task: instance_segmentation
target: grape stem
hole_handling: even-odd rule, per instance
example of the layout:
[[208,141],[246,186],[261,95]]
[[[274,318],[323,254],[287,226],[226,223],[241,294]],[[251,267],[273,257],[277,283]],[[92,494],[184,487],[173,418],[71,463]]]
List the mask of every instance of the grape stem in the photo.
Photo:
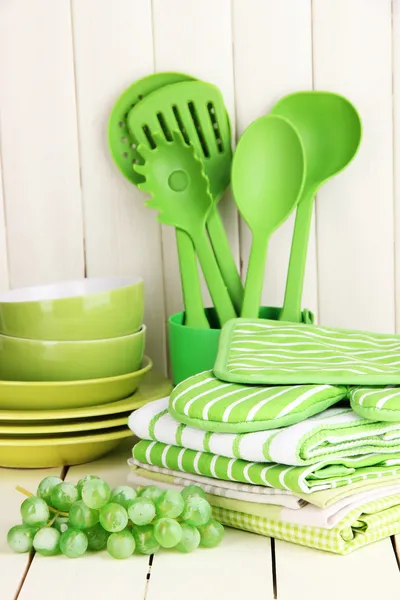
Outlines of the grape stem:
[[[59,516],[63,516],[68,517],[68,513],[66,512],[61,512],[54,508],[50,506],[48,506],[50,512],[55,513],[55,516],[52,522]],[[15,489],[19,492],[28,497],[31,497],[36,496],[35,495],[24,488],[18,485],[17,485]]]

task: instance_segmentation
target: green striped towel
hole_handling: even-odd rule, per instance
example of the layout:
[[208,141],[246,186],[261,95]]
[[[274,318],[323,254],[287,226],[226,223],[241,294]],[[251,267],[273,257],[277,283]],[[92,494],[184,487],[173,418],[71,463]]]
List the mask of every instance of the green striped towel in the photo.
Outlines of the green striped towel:
[[159,466],[178,471],[198,474],[217,479],[267,486],[277,489],[289,490],[295,493],[309,494],[314,491],[318,491],[347,485],[360,480],[388,476],[400,475],[400,454],[386,454],[382,455],[374,454],[358,457],[344,458],[322,462],[310,466],[296,467],[279,464],[251,462],[240,459],[229,458],[207,452],[198,452],[180,447],[147,440],[142,440],[133,447],[133,457],[142,463]]
[[353,511],[332,529],[301,525],[265,518],[248,513],[237,512],[218,507],[213,507],[213,516],[224,525],[305,546],[344,555],[371,543],[399,533],[400,529],[400,496],[396,496],[397,505],[387,508],[387,504],[391,504],[394,498],[390,497],[375,501]]
[[318,327],[313,325],[284,323],[277,321],[257,319],[233,319],[223,327],[214,372],[217,378],[232,383],[263,384],[308,384],[377,385],[400,384],[400,336]]
[[242,433],[252,431],[258,431],[291,425],[318,413],[346,397],[347,387],[328,385],[252,386],[220,382],[209,370],[189,378],[177,385],[170,396],[169,411],[179,421],[207,431],[232,432]]
[[269,462],[285,464],[291,466],[309,465],[318,462],[372,453],[379,454],[400,453],[400,423],[372,422],[356,414],[349,408],[330,408],[316,416],[286,428],[241,434],[208,432],[179,423],[168,413],[168,398],[163,398],[142,407],[131,414],[128,424],[130,428],[137,437],[223,456],[257,462]]
[[400,387],[391,386],[367,387],[359,387],[351,388],[349,394],[350,402],[354,412],[368,419],[395,422],[400,422]]

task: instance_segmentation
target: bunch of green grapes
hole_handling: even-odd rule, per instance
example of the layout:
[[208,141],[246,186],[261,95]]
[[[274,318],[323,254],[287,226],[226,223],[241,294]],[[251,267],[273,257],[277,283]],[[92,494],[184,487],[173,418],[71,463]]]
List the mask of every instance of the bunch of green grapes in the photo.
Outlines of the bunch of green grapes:
[[75,485],[52,476],[44,478],[39,485],[36,496],[29,496],[21,505],[22,524],[12,527],[8,533],[7,540],[11,550],[21,553],[33,550],[45,556],[60,554],[73,558],[83,556],[87,550],[94,551],[106,549],[111,556],[118,559],[129,558],[134,552],[148,555],[156,553],[160,548],[175,548],[182,552],[190,552],[199,547],[216,547],[222,539],[224,530],[222,525],[211,518],[211,507],[202,488],[195,485],[188,486],[180,493],[174,490],[164,490],[152,485],[137,490],[128,486],[120,486],[113,489],[103,480],[93,475],[88,475]]

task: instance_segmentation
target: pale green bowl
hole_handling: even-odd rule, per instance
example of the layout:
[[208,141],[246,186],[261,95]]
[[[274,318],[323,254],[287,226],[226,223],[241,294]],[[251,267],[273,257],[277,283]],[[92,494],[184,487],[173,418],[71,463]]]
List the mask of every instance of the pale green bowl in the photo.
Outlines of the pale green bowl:
[[48,285],[16,289],[0,294],[0,333],[11,336],[39,340],[54,340],[58,341],[73,340],[94,340],[119,337],[131,334],[139,330],[143,322],[144,302],[143,280],[121,277],[104,277],[62,282]]
[[143,325],[139,332],[127,336],[91,341],[53,341],[33,340],[0,335],[0,379],[18,381],[71,381],[110,377],[131,373],[140,368],[144,354],[146,328]]

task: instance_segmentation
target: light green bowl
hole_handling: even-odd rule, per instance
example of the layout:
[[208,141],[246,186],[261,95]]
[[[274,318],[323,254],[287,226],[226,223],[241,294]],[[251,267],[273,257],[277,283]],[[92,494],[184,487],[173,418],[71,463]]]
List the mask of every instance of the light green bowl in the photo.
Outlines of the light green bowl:
[[16,289],[0,294],[0,333],[11,336],[39,340],[93,340],[118,337],[131,334],[139,330],[143,322],[144,302],[143,280],[120,277],[106,277],[104,278],[91,278],[39,286]]
[[91,341],[53,341],[33,340],[0,335],[0,379],[18,381],[74,381],[79,380],[112,377],[134,372],[140,368],[144,354],[146,328],[143,325],[139,332],[127,336]]

